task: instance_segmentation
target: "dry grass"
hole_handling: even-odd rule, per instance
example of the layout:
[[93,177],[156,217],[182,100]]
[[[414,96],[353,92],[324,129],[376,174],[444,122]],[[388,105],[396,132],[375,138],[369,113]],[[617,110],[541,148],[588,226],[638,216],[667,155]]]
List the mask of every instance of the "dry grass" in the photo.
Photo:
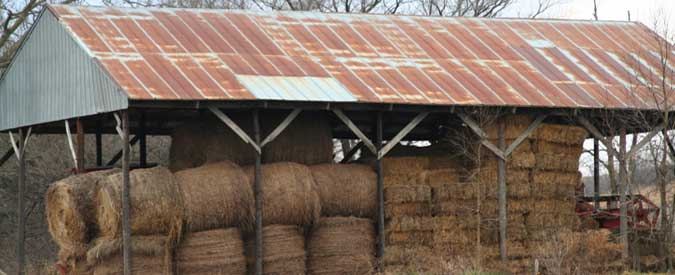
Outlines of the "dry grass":
[[345,216],[368,217],[374,217],[376,211],[377,193],[377,174],[368,166],[356,164],[323,164],[310,167],[321,201],[321,211],[323,216]]
[[250,230],[254,227],[253,215],[254,195],[247,176],[239,166],[229,161],[223,161],[217,163],[207,164],[199,167],[176,172],[175,177],[184,197],[187,230],[193,232],[217,228],[234,227],[238,226],[246,230]]
[[226,275],[241,275],[246,274],[246,259],[244,255],[244,246],[239,228],[229,228],[227,229],[218,229],[191,233],[187,234],[177,250],[176,257],[178,274],[193,275],[203,274]]
[[387,203],[403,203],[426,202],[431,202],[431,188],[427,185],[396,185],[394,186],[389,186],[385,187],[384,192],[384,198]]

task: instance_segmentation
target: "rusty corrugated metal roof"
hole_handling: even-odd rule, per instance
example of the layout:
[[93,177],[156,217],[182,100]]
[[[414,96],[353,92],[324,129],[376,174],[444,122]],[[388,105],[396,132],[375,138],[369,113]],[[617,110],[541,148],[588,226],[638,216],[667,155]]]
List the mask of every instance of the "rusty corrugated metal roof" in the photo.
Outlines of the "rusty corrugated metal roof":
[[454,18],[289,12],[267,12],[224,10],[164,9],[128,9],[53,5],[48,8],[125,91],[131,100],[239,100],[264,99],[314,101],[345,101],[450,105],[496,105],[546,107],[631,108],[652,108],[655,99],[644,87],[636,88],[642,79],[660,75],[658,47],[651,31],[638,23],[549,20]]

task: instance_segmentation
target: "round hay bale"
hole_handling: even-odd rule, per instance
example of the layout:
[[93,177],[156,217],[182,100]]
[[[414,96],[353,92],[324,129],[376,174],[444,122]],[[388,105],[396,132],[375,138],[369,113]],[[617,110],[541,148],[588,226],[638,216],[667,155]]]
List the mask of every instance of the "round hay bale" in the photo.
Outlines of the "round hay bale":
[[175,177],[184,196],[184,200],[187,230],[193,232],[226,227],[240,227],[246,230],[252,230],[254,223],[254,195],[246,173],[235,163],[228,161],[208,164],[195,168],[184,170],[176,173]]
[[315,226],[308,239],[308,246],[307,270],[308,274],[372,274],[375,270],[375,234],[372,220],[368,219],[349,217],[323,217]]
[[[296,225],[303,226],[312,224],[320,217],[321,207],[319,196],[316,187],[311,171],[307,166],[295,163],[287,162],[280,162],[278,163],[266,164],[261,166],[262,201],[262,219],[264,225],[280,224],[281,225]],[[252,187],[254,184],[254,167],[246,167],[246,171]]]
[[315,181],[321,202],[321,211],[323,216],[345,216],[368,217],[374,217],[377,205],[377,175],[369,166],[354,164],[323,164],[310,167]]
[[83,256],[86,252],[87,248],[87,243],[96,235],[95,204],[95,198],[99,188],[100,182],[109,175],[120,172],[118,169],[112,169],[75,175],[56,182],[49,187],[46,193],[45,200],[45,209],[49,232],[54,240],[60,247],[59,260],[64,264],[70,261]]
[[[159,235],[151,235],[147,236],[132,236],[131,246],[132,256],[132,261],[131,269],[134,274],[143,274],[162,275],[171,270],[172,266],[171,258],[167,256],[166,245],[167,237]],[[87,264],[91,266],[91,274],[98,275],[122,275],[123,271],[122,238],[112,238],[103,237],[97,239],[92,242],[92,248],[87,251]]]
[[[309,165],[333,162],[333,149],[332,128],[327,118],[323,113],[311,112],[303,112],[295,118],[281,134],[263,148],[262,157],[264,163],[283,162],[294,162]],[[285,118],[285,114],[281,115],[269,114],[263,121],[262,128],[265,136],[278,126],[282,119]]]
[[198,137],[201,134],[206,134],[205,123],[193,121],[194,122],[187,122],[177,126],[171,134],[171,143],[169,151],[169,169],[172,171],[176,171],[199,166],[206,162],[206,149],[203,138]]
[[[131,231],[133,235],[171,234],[178,237],[182,231],[183,217],[183,199],[173,175],[169,170],[163,167],[156,167],[147,169],[137,169],[130,172],[130,217]],[[97,196],[97,222],[101,236],[116,238],[121,236],[122,218],[122,197],[123,175],[119,173],[107,177],[102,184]]]
[[424,185],[395,185],[385,187],[384,192],[384,198],[385,202],[390,203],[398,203],[421,202],[431,202],[431,187]]
[[[264,253],[263,262],[263,274],[272,274],[276,275],[287,274],[305,274],[306,266],[305,241],[304,234],[302,228],[297,226],[283,225],[268,225],[263,228],[263,249]],[[245,241],[245,245],[248,270],[248,274],[254,274],[256,257],[255,252],[255,239],[253,236]]]
[[246,259],[244,255],[244,245],[239,228],[229,228],[227,229],[218,229],[199,232],[195,232],[186,234],[177,251],[176,256],[176,263],[179,274],[189,275],[208,274],[220,274],[224,275],[228,274],[246,274]]

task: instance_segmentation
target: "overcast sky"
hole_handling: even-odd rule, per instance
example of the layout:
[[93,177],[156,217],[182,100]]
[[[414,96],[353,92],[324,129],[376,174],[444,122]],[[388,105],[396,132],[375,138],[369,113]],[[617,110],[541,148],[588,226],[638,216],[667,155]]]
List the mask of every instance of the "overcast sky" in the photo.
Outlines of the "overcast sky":
[[[598,6],[599,20],[628,20],[628,10],[631,15],[631,20],[635,21],[639,21],[650,27],[654,25],[654,18],[665,18],[671,27],[675,29],[675,0],[597,0]],[[539,17],[552,18],[585,19],[593,19],[593,0],[556,0],[562,3],[547,11],[548,12]],[[537,0],[523,0],[504,13],[504,16],[513,17],[527,16],[535,7]]]

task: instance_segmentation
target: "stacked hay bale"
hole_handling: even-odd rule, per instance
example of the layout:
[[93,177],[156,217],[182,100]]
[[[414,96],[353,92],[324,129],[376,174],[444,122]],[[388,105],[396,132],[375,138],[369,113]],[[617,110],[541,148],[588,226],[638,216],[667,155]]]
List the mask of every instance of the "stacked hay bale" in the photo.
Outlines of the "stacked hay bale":
[[373,218],[376,212],[377,195],[376,174],[370,166],[357,164],[325,164],[311,166],[312,174],[315,180],[322,206],[321,213],[321,219],[315,224],[308,237],[308,261],[307,270],[309,274],[372,274],[375,269],[375,234]]

